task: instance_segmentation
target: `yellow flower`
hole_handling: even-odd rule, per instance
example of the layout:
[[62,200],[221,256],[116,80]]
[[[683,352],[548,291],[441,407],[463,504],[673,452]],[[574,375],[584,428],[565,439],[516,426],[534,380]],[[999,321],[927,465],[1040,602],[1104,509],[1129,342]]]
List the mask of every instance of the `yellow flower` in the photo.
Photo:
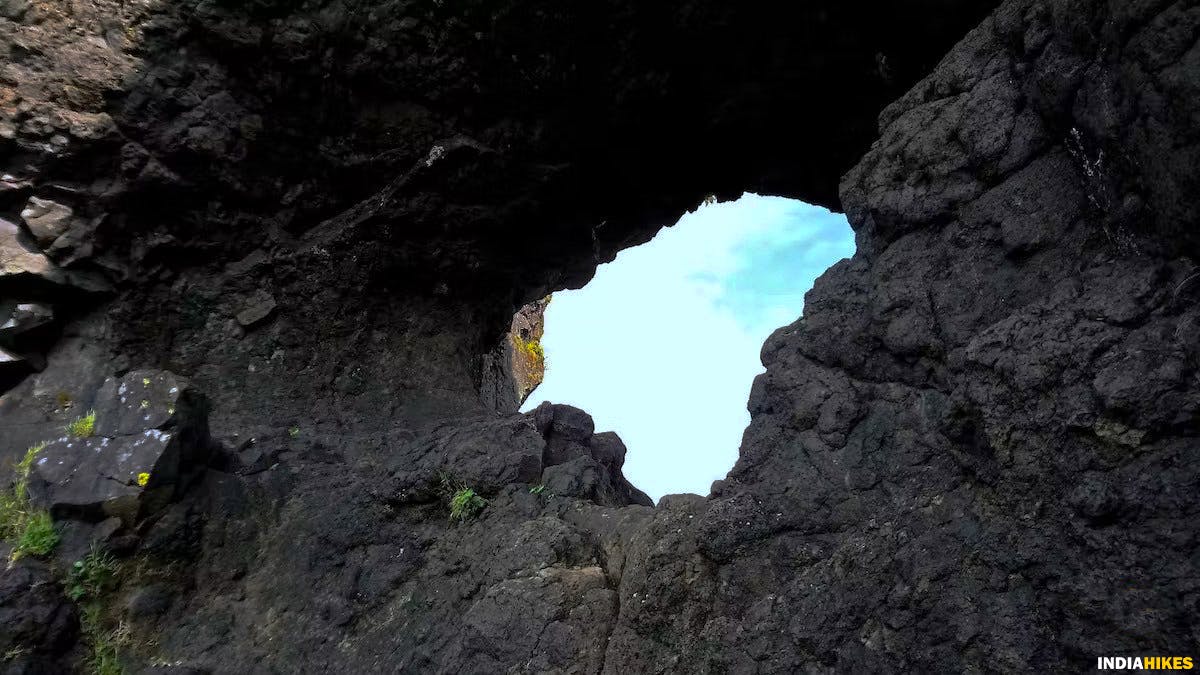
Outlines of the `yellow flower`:
[[137,480],[137,484],[143,488],[148,482],[150,478],[150,474],[146,472],[138,473]]

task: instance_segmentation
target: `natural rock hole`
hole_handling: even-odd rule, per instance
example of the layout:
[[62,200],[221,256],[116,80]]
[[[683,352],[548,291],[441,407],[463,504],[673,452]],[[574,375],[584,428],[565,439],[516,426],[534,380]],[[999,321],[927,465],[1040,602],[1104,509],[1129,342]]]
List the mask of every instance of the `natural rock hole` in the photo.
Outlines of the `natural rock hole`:
[[[805,293],[829,266],[854,254],[853,234],[844,216],[795,200],[746,194],[736,201],[702,204],[646,244],[621,252],[613,262],[599,267],[594,279],[582,289],[557,293],[545,310],[545,332],[537,349],[546,355],[545,381],[526,399],[523,410],[532,410],[543,401],[566,403],[589,411],[599,430],[616,430],[629,448],[625,466],[626,478],[657,500],[666,494],[689,493],[707,494],[712,481],[722,478],[734,464],[742,434],[750,419],[745,406],[754,377],[763,371],[758,352],[772,331],[795,320],[802,313]],[[517,314],[518,355],[532,346],[524,314]]]

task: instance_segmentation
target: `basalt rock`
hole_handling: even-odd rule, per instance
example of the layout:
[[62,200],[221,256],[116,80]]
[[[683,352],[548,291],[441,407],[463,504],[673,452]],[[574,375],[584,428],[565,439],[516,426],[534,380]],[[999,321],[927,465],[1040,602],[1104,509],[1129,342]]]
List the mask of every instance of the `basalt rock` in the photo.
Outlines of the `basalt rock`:
[[33,505],[48,509],[57,519],[70,518],[94,522],[109,518],[120,518],[127,527],[156,512],[183,494],[188,485],[206,469],[211,448],[207,425],[207,401],[188,381],[166,372],[134,371],[121,378],[108,377],[96,395],[91,427],[67,433],[48,442],[35,459],[29,479],[29,491]]
[[473,423],[458,421],[435,428],[431,433],[398,447],[389,459],[397,502],[426,502],[440,492],[457,487],[469,487],[486,496],[501,492],[513,485],[523,485],[533,493],[578,498],[603,506],[653,505],[649,498],[625,479],[622,472],[626,448],[614,433],[593,434],[593,420],[584,411],[568,406],[545,403],[529,414],[483,419]]
[[38,249],[32,237],[25,234],[16,224],[0,218],[0,293],[4,293],[4,299],[33,295],[60,297],[74,292],[101,293],[109,291],[111,287],[102,275],[90,270],[66,270],[57,265]]
[[[0,397],[0,455],[11,458],[91,405],[104,378],[135,365],[181,372],[212,397],[215,436],[231,440],[212,466],[117,549],[156,574],[113,590],[128,631],[157,653],[129,650],[128,659],[203,672],[805,672],[1080,671],[1104,654],[1194,653],[1200,504],[1193,449],[1200,431],[1198,217],[1200,15],[1191,2],[1064,0],[748,3],[414,3],[402,1],[96,2],[8,4],[0,14],[0,47],[10,60],[0,92],[0,218],[3,307],[54,293],[63,333],[43,368]],[[577,287],[621,248],[644,240],[709,194],[728,197],[748,188],[843,207],[857,235],[858,253],[825,273],[806,299],[805,316],[768,339],[737,466],[705,496],[666,496],[655,509],[620,476],[624,447],[582,411],[559,405],[515,415],[520,390],[495,356],[517,308],[558,288]],[[16,220],[31,197],[56,202],[94,229],[81,265],[52,266]],[[87,300],[61,293],[65,273],[101,274],[116,294]],[[473,487],[484,501],[467,518],[451,518],[445,483]]]
[[73,212],[70,208],[61,204],[48,200],[31,197],[25,208],[21,213],[21,217],[39,245],[44,249],[48,247],[70,228]]
[[[79,627],[76,609],[67,599],[59,582],[48,566],[40,562],[24,559],[0,569],[0,647],[5,655],[4,672],[22,673],[61,672],[71,664],[61,657],[74,643],[79,633]],[[6,559],[10,551],[3,549]]]
[[544,454],[545,469],[542,476],[542,487],[553,494],[581,498],[606,506],[622,506],[630,504],[653,506],[652,500],[625,479],[622,470],[627,450],[620,438],[613,432],[594,433],[594,421],[587,413],[571,406],[544,403],[531,413],[538,431],[547,439]]

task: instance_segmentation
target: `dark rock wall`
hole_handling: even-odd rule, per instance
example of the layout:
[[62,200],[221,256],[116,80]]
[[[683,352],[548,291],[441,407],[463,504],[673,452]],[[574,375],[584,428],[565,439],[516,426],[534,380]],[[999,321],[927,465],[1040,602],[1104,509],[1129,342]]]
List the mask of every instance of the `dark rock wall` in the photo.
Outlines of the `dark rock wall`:
[[[577,7],[531,0],[510,3],[311,0],[305,2],[19,2],[0,14],[0,46],[9,63],[0,104],[0,155],[6,178],[0,209],[14,223],[30,198],[50,199],[96,222],[94,254],[74,265],[102,269],[119,287],[116,303],[80,302],[109,313],[112,356],[188,375],[215,400],[214,421],[245,427],[283,411],[359,428],[397,417],[413,422],[481,406],[482,355],[498,343],[516,308],[555,289],[580,285],[620,248],[646,239],[710,193],[780,191],[833,205],[837,178],[871,144],[876,112],[925,72],[994,3],[917,0],[901,3],[740,4],[608,2]],[[274,321],[247,328],[236,319],[266,294],[275,306]]]
[[[131,666],[170,662],[213,672],[569,672],[1076,671],[1105,653],[1194,653],[1200,595],[1195,454],[1198,425],[1196,216],[1200,194],[1200,6],[1188,1],[1010,0],[934,64],[994,3],[605,3],[576,8],[540,3],[303,2],[51,3],[0,3],[0,44],[9,60],[0,97],[0,217],[17,224],[32,197],[66,206],[79,224],[63,268],[112,285],[52,293],[22,274],[1,284],[0,309],[33,299],[54,305],[59,333],[43,368],[0,397],[0,456],[13,457],[87,408],[103,378],[136,367],[170,368],[212,398],[213,468],[183,499],[123,537],[129,570],[111,602],[134,637],[123,649]],[[807,298],[805,316],[767,341],[739,462],[709,497],[669,496],[653,510],[620,473],[625,447],[573,408],[501,416],[487,360],[520,303],[587,280],[595,267],[711,194],[756,189],[835,205],[839,199],[858,235],[858,255],[828,271]],[[471,485],[487,503],[473,519],[450,521],[445,485]],[[36,657],[73,665],[66,629],[41,638]],[[6,607],[42,606],[45,599],[16,593]]]
[[[822,664],[849,671],[1077,670],[1101,653],[1181,653],[1196,649],[1194,614],[1200,595],[1196,450],[1200,403],[1194,328],[1199,314],[1187,280],[1196,273],[1194,219],[1200,200],[1194,168],[1199,150],[1200,9],[1192,3],[1008,2],[956,47],[934,72],[881,114],[881,138],[842,182],[842,202],[858,235],[859,254],[829,270],[807,297],[805,317],[772,335],[762,351],[767,369],[750,397],[751,421],[736,468],[714,494],[699,525],[701,549],[720,564],[708,584],[720,589],[702,624],[720,644],[713,662],[779,672]],[[666,611],[654,617],[692,645],[696,634]],[[629,651],[648,643],[638,634]]]

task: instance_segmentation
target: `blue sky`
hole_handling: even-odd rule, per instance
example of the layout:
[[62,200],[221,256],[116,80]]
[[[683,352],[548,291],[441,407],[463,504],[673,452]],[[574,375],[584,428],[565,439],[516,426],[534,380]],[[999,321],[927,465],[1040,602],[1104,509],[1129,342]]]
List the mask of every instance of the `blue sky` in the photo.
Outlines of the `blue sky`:
[[528,398],[526,411],[545,400],[578,406],[595,417],[597,431],[617,431],[629,449],[624,470],[627,478],[653,498],[684,492],[707,494],[712,481],[722,478],[734,464],[743,431],[749,420],[746,403],[753,378],[763,371],[758,355],[762,344],[772,331],[795,320],[803,310],[803,295],[830,265],[854,253],[853,235],[844,216],[793,200],[747,194],[735,201],[702,206],[644,245],[621,252],[615,261],[599,268],[594,279],[582,290],[557,292],[546,313],[546,331],[542,342],[548,365],[545,382]]

